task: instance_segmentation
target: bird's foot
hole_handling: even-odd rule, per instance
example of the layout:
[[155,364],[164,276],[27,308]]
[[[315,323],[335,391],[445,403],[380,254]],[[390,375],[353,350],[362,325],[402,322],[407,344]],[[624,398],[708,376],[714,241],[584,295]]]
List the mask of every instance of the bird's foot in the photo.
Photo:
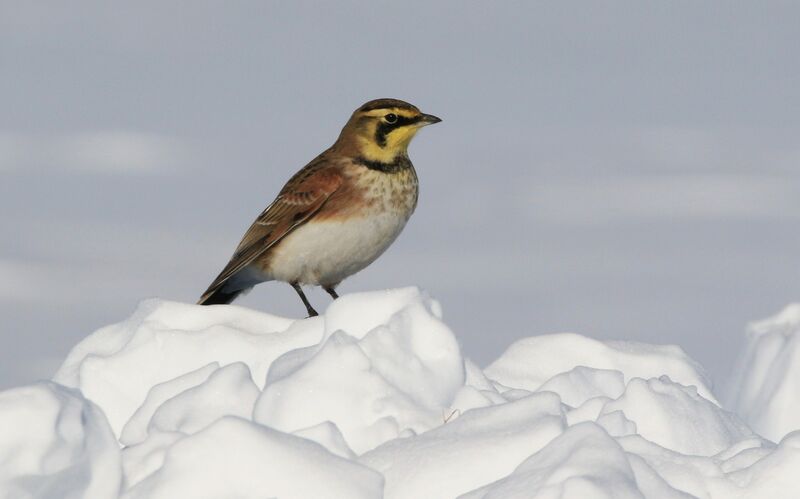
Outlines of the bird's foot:
[[293,287],[300,297],[303,303],[307,310],[309,317],[314,317],[319,315],[315,309],[311,305],[298,283],[290,283],[292,287]]

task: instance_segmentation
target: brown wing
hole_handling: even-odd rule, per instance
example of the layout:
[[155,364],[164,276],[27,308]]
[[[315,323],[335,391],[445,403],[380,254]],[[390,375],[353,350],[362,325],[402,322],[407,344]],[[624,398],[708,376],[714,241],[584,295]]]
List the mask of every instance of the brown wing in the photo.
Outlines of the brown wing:
[[273,202],[263,211],[246,232],[229,262],[199,300],[201,304],[229,279],[278,242],[293,230],[313,217],[342,183],[342,177],[338,169],[330,165],[322,155],[292,177]]

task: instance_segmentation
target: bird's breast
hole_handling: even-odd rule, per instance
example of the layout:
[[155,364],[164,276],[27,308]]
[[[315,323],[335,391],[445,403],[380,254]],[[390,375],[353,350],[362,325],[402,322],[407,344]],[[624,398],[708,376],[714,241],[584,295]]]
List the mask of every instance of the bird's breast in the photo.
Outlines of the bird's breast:
[[388,248],[401,232],[416,206],[418,193],[417,178],[413,171],[390,174],[370,171],[356,178],[351,186],[353,190],[350,203],[344,203],[342,199],[336,200],[337,205],[325,206],[311,220],[295,229],[270,251],[268,271],[271,278],[283,281],[320,285],[334,285],[369,265]]
[[405,214],[408,219],[416,207],[418,196],[418,179],[412,166],[401,171],[389,173],[366,169],[360,173],[354,183],[366,208],[377,211],[395,212],[401,214]]

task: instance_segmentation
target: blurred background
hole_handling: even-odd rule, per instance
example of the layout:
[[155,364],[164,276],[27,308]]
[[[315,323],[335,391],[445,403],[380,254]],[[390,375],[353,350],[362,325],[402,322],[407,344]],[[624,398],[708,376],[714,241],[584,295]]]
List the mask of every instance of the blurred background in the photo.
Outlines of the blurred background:
[[[743,341],[745,323],[771,314],[800,296],[800,61],[800,4],[793,2],[612,2],[204,2],[0,2],[0,331],[0,388],[51,376],[71,346],[98,327],[125,319],[145,297],[194,302],[226,262],[243,232],[294,172],[332,143],[353,109],[374,97],[400,97],[445,120],[419,134],[410,151],[421,181],[420,205],[402,236],[379,261],[341,286],[343,293],[412,285],[424,287],[443,304],[446,322],[455,330],[467,355],[486,365],[518,337],[571,330],[595,338],[678,344],[705,366],[718,385],[724,380]],[[267,283],[236,303],[281,315],[302,317],[305,309],[287,284]],[[330,299],[316,290],[309,298],[322,311]]]

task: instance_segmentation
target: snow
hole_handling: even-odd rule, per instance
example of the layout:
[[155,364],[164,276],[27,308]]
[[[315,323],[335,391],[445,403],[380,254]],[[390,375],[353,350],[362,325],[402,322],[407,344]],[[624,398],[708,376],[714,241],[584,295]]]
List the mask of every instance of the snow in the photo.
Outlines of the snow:
[[620,445],[601,428],[591,423],[580,423],[569,428],[552,440],[538,452],[525,459],[510,475],[462,496],[463,499],[498,498],[508,499],[533,497],[596,498],[618,499],[650,497],[673,497],[683,497],[664,483],[656,480],[657,486],[649,483],[640,488],[634,470]]
[[31,385],[0,392],[0,494],[5,498],[46,498],[103,499],[116,496],[122,478],[119,447],[103,413],[98,406],[87,400],[77,391],[49,382],[42,382]]
[[791,498],[800,490],[800,315],[800,304],[749,326],[747,344],[721,407],[701,367],[676,346],[593,340],[570,332],[521,339],[484,370],[464,356],[436,301],[415,287],[342,296],[319,318],[292,320],[236,306],[200,306],[156,300],[145,300],[128,320],[98,330],[73,348],[53,380],[0,392],[0,499],[35,498],[382,498]]
[[751,324],[747,331],[747,344],[733,377],[728,396],[729,403],[755,431],[772,440],[778,440],[791,431],[800,428],[800,303],[788,306],[774,317]]
[[[254,421],[283,431],[290,432],[329,421],[337,425],[352,450],[360,454],[401,435],[424,432],[441,424],[441,416],[464,383],[464,364],[454,335],[435,315],[438,309],[431,300],[418,296],[411,300],[396,293],[369,297],[371,317],[361,318],[354,337],[340,329],[328,336],[316,352],[301,360],[292,357],[292,369],[279,369],[280,375],[270,369],[267,385],[255,405]],[[364,308],[350,297],[345,303],[360,310]],[[366,333],[361,325],[368,322],[378,324]],[[406,305],[402,308],[389,306],[401,300]],[[336,319],[326,322],[326,328],[341,321]],[[337,302],[331,307],[341,311],[342,303]],[[373,320],[381,314],[383,323]]]
[[656,444],[689,455],[712,456],[751,436],[752,432],[737,416],[721,409],[715,404],[699,395],[695,387],[687,387],[673,382],[666,376],[646,380],[636,377],[629,382],[623,395],[616,399],[605,404],[600,414],[622,413],[625,418],[635,424],[636,433]]
[[396,439],[360,457],[361,462],[382,472],[386,478],[385,495],[387,499],[405,497],[454,497],[510,473],[518,463],[538,450],[564,430],[565,424],[558,396],[551,393],[541,393],[508,403],[471,410],[445,424],[442,418],[437,429],[409,438]]
[[122,497],[129,499],[255,497],[308,498],[318,497],[369,498],[380,497],[384,478],[379,473],[355,462],[333,455],[320,445],[309,440],[277,431],[234,416],[225,416],[199,432],[178,441],[168,448],[162,464],[155,472],[129,489]]
[[538,389],[550,378],[579,366],[616,371],[621,373],[625,382],[635,377],[647,379],[664,375],[681,384],[695,386],[703,397],[713,400],[708,380],[699,365],[685,354],[679,347],[671,345],[653,345],[631,342],[601,341],[570,333],[562,333],[525,338],[512,344],[503,355],[488,366],[485,371],[488,377],[506,386],[534,391]]
[[146,300],[130,318],[121,323],[106,327],[89,336],[74,348],[54,377],[58,383],[80,389],[85,396],[102,407],[115,433],[119,434],[125,424],[144,401],[153,386],[184,375],[214,362],[223,365],[241,361],[249,366],[255,383],[262,388],[271,362],[287,351],[318,343],[323,334],[322,319],[316,318],[300,323],[235,306],[225,307],[206,307],[156,300]]

